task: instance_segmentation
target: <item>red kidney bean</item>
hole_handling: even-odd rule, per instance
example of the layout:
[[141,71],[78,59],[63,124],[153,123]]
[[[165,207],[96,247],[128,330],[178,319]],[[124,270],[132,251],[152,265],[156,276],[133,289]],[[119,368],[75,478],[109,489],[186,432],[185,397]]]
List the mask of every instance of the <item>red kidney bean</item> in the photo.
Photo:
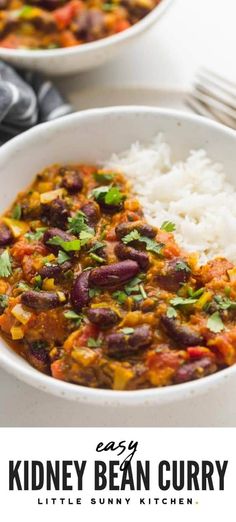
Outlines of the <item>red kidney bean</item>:
[[97,286],[103,288],[111,288],[115,286],[119,286],[124,284],[137,275],[140,270],[138,263],[134,261],[130,260],[126,260],[113,264],[104,266],[91,270],[90,275],[89,281],[92,286]]
[[178,384],[198,379],[204,377],[213,373],[217,371],[217,367],[210,357],[205,357],[201,359],[193,362],[187,363],[180,367],[178,369],[175,375],[174,382]]
[[117,257],[122,260],[129,259],[130,259],[137,262],[141,270],[145,271],[148,270],[149,266],[149,257],[147,253],[145,252],[139,251],[131,247],[126,246],[122,243],[118,243],[115,247],[114,251]]
[[142,235],[150,238],[154,238],[157,234],[157,230],[152,226],[148,224],[141,221],[138,221],[134,222],[127,222],[121,223],[116,227],[115,231],[118,238],[118,239],[122,239],[125,235],[129,234],[131,231],[136,230]]
[[3,223],[1,223],[0,226],[0,247],[8,245],[13,241],[13,236],[9,228]]
[[81,211],[86,215],[88,225],[92,227],[96,225],[98,222],[100,218],[100,209],[98,204],[92,201],[87,203],[81,207]]
[[121,357],[129,355],[141,349],[145,348],[150,345],[152,341],[152,337],[151,328],[147,325],[134,328],[134,332],[129,335],[125,335],[124,333],[120,332],[114,333],[106,337],[108,354],[112,357]]
[[61,302],[57,292],[35,291],[31,290],[24,292],[21,296],[21,300],[22,304],[32,309],[39,311],[44,311],[52,309],[65,304],[66,301]]
[[71,302],[74,309],[78,312],[79,312],[83,309],[82,308],[88,305],[90,299],[89,296],[89,281],[90,271],[84,271],[77,277],[73,285],[71,292]]
[[172,292],[176,292],[182,284],[185,284],[189,279],[191,275],[191,271],[188,267],[181,269],[178,268],[178,263],[182,263],[185,262],[181,259],[177,259],[168,262],[165,266],[163,273],[157,275],[155,279],[160,287],[168,291]]
[[62,183],[61,183],[63,187],[67,189],[67,190],[70,194],[74,194],[79,192],[82,190],[83,186],[83,180],[79,171],[75,169],[69,168],[63,167],[65,168],[60,169],[60,174],[64,175],[63,176]]
[[39,341],[35,340],[37,341],[29,341],[28,344],[28,359],[30,363],[31,364],[40,371],[46,373],[50,372],[49,371],[50,359],[48,353],[48,344],[43,341]]
[[66,271],[71,269],[72,265],[70,261],[66,261],[66,262],[60,265],[59,264],[45,265],[40,269],[38,273],[43,279],[46,278],[54,278],[55,280],[59,280],[60,278]]
[[88,310],[87,315],[90,321],[94,324],[99,326],[103,329],[110,328],[120,321],[120,319],[118,315],[114,310],[107,308],[90,308],[92,309]]
[[43,241],[52,252],[56,254],[63,249],[59,246],[50,244],[49,242],[52,238],[57,237],[66,242],[73,241],[71,240],[77,239],[72,235],[67,232],[63,231],[59,228],[54,227],[47,230],[46,230],[43,237]]
[[54,227],[58,227],[61,229],[66,229],[68,223],[68,219],[70,215],[66,202],[59,198],[58,198],[54,200],[49,204],[42,205],[42,213],[46,220],[48,224],[49,224]]
[[160,320],[161,325],[169,337],[177,343],[180,348],[183,347],[202,345],[204,341],[203,337],[192,329],[190,327],[181,325],[179,322],[172,318],[167,318],[169,317],[163,315]]

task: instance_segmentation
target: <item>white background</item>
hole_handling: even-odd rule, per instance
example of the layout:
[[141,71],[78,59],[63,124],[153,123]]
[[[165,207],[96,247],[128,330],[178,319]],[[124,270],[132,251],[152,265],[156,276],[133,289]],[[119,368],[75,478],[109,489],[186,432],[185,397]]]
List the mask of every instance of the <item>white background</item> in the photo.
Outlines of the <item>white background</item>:
[[[89,429],[45,429],[5,430],[1,432],[0,460],[0,492],[1,512],[5,521],[19,520],[39,522],[56,520],[58,522],[68,520],[72,522],[82,520],[110,521],[117,522],[131,518],[139,522],[144,520],[157,521],[198,522],[210,519],[219,522],[225,519],[229,522],[235,521],[235,479],[236,469],[235,446],[235,430],[217,430],[165,429],[161,430],[121,429]],[[84,492],[32,492],[8,491],[8,459],[19,460],[87,460],[84,476]],[[96,453],[95,448],[99,441],[107,442],[112,441],[139,441],[139,446],[132,463],[136,460],[151,460],[151,491],[131,492],[127,489],[123,492],[93,491],[93,472],[94,460],[117,460],[122,462],[123,458],[112,452]],[[225,491],[187,492],[186,490],[181,492],[161,492],[157,487],[157,463],[162,460],[182,460],[189,460],[229,460],[228,468],[225,477]],[[144,497],[193,497],[194,503],[188,506],[153,505],[139,506],[139,496]],[[37,506],[37,497],[83,497],[82,506]],[[90,497],[131,497],[131,505],[103,506],[99,505],[93,506],[89,505]]]
[[[89,90],[102,92],[106,88],[112,92],[113,87],[146,87],[152,89],[184,89],[189,87],[196,69],[202,64],[210,67],[236,81],[236,0],[174,0],[173,5],[161,21],[155,26],[124,54],[112,63],[101,68],[84,74],[76,78],[59,80],[59,84],[79,108],[81,100]],[[192,400],[177,409],[175,404],[157,411],[140,410],[138,416],[136,412],[118,412],[106,409],[102,410],[92,409],[49,396],[25,385],[0,370],[0,426],[107,426],[128,425],[151,426],[205,426],[236,426],[236,410],[235,405],[236,383],[232,382],[211,395]],[[89,100],[90,107],[94,105],[92,94]],[[146,102],[145,97],[138,102]]]

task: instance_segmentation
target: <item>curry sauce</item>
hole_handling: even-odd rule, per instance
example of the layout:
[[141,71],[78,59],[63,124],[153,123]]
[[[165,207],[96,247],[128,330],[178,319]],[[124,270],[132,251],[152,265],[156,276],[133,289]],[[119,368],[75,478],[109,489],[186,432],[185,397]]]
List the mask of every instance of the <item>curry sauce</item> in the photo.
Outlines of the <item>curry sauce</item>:
[[0,220],[0,327],[3,335],[19,354],[38,370],[58,379],[85,386],[118,390],[135,390],[181,383],[201,378],[236,363],[236,269],[231,262],[223,258],[213,259],[203,266],[199,266],[198,255],[183,251],[176,242],[174,236],[175,224],[167,221],[157,228],[146,222],[139,201],[133,196],[130,184],[123,174],[109,171],[88,165],[53,165],[41,172],[28,190],[19,194],[13,205]]

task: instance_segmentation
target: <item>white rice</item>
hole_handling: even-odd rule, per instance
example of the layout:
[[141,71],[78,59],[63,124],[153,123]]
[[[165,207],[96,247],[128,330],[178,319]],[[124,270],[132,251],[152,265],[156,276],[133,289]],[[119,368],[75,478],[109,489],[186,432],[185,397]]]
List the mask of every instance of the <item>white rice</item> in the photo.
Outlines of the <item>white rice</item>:
[[142,204],[148,221],[154,225],[160,226],[166,220],[174,222],[176,226],[175,236],[178,243],[189,252],[198,251],[201,255],[201,262],[216,256],[223,256],[236,263],[236,192],[233,186],[227,182],[222,166],[209,159],[204,150],[191,151],[186,161],[173,163],[171,159],[171,148],[164,140],[160,133],[149,146],[138,143],[133,144],[130,149],[118,155],[114,155],[105,163],[104,168],[121,171],[132,181],[134,191]]

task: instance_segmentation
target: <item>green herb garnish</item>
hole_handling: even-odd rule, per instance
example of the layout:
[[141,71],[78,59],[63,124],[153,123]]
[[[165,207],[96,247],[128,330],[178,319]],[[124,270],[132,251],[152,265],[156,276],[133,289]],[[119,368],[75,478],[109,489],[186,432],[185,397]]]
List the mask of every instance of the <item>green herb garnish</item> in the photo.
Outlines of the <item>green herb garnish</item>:
[[195,298],[189,297],[191,298],[185,298],[178,296],[176,296],[176,297],[170,300],[170,304],[175,307],[185,305],[189,305],[193,304],[197,302],[197,299]]
[[146,245],[146,250],[152,252],[156,254],[161,255],[161,251],[164,245],[162,243],[158,243],[158,242],[145,236],[143,236],[138,232],[139,231],[135,229],[122,238],[122,242],[127,245],[131,242],[135,241],[139,241],[145,243]]
[[92,246],[89,251],[89,253],[94,252],[104,247],[105,245],[105,243],[103,242],[98,241],[96,242],[92,245]]
[[214,295],[214,299],[217,304],[219,309],[221,310],[234,309],[236,308],[236,301],[232,301],[232,300],[226,297],[223,297],[219,295],[216,295],[215,297]]
[[204,292],[204,288],[203,287],[199,289],[194,291],[191,287],[189,288],[188,289],[188,293],[191,298],[196,298],[200,297],[203,293]]
[[69,260],[70,258],[64,251],[60,250],[58,253],[58,257],[57,258],[58,264],[62,264]]
[[210,316],[207,322],[207,327],[210,331],[214,333],[218,333],[224,330],[225,328],[224,324],[223,324],[222,320],[218,311],[216,311]]
[[100,183],[107,182],[111,182],[113,180],[115,173],[106,172],[100,171],[98,171],[94,173],[94,178],[96,182]]
[[61,240],[63,239],[58,236],[55,236],[49,240],[48,241],[49,244],[59,246],[66,252],[75,251],[79,251],[81,247],[81,241],[78,239],[67,241]]
[[36,290],[40,290],[42,286],[42,279],[41,275],[38,275],[34,277],[34,289]]
[[100,289],[94,288],[90,288],[89,291],[89,296],[92,300],[92,298],[97,296],[100,295],[101,291]]
[[1,294],[0,297],[0,308],[2,312],[8,305],[8,296],[4,294]]
[[22,210],[21,206],[19,203],[15,205],[12,210],[11,215],[13,219],[19,220],[21,218]]
[[26,239],[30,240],[31,241],[36,241],[40,240],[43,236],[44,232],[48,229],[45,227],[39,227],[41,228],[37,228],[34,232],[29,232],[25,234]]
[[129,335],[133,333],[134,333],[134,328],[129,327],[125,327],[123,328],[119,331],[125,334],[125,335]]
[[87,342],[87,346],[91,348],[96,348],[101,346],[101,340],[93,338],[94,337],[89,337]]
[[175,231],[176,227],[176,225],[172,222],[167,220],[163,222],[160,228],[162,229],[160,230],[163,230],[167,232],[171,232]]
[[104,258],[101,257],[94,253],[90,253],[90,258],[97,262],[101,264],[104,263],[105,263],[105,262]]
[[178,271],[183,271],[181,270],[188,272],[190,272],[191,271],[189,266],[183,261],[177,261],[176,266],[175,264],[175,269]]
[[125,196],[121,193],[119,188],[116,186],[109,187],[105,186],[94,188],[91,194],[96,200],[101,200],[105,202],[105,204],[110,205],[119,205],[123,200]]
[[71,310],[64,312],[64,315],[66,318],[67,319],[74,321],[74,322],[78,327],[80,326],[82,321],[83,321],[84,317],[82,314],[78,314],[75,312]]
[[120,305],[124,304],[127,299],[127,294],[125,292],[121,291],[117,291],[112,294],[112,297],[117,300]]
[[166,314],[168,318],[176,318],[177,314],[176,309],[170,306],[169,306],[167,310]]
[[78,211],[73,217],[69,217],[68,220],[70,233],[71,232],[77,235],[78,235],[82,232],[86,232],[92,236],[94,235],[94,229],[87,224],[87,217],[82,211]]
[[11,259],[8,250],[5,250],[0,256],[0,277],[9,277],[12,273]]

